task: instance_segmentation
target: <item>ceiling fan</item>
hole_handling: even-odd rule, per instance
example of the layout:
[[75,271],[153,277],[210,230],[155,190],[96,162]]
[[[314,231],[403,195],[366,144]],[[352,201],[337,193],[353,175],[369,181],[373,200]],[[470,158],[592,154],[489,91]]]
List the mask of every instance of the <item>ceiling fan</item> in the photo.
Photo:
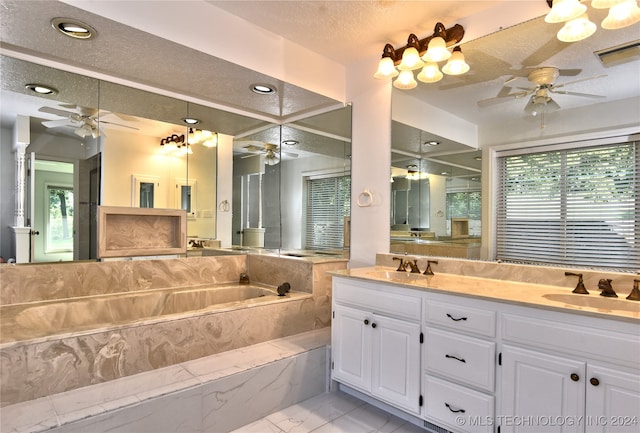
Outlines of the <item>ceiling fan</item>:
[[[66,126],[74,127],[74,133],[83,138],[89,136],[96,138],[101,135],[106,135],[99,124],[111,124],[126,128],[137,130],[138,128],[132,126],[106,121],[98,118],[99,110],[87,107],[76,107],[77,111],[70,111],[45,106],[38,109],[41,112],[63,117],[62,119],[51,120],[41,122],[44,127],[51,128]],[[67,107],[74,107],[72,106],[64,106]]]
[[243,159],[257,154],[265,154],[265,163],[268,165],[275,165],[279,163],[281,155],[284,155],[291,158],[297,158],[298,154],[279,150],[279,146],[275,144],[265,143],[258,141],[247,141],[245,142],[241,142],[240,146],[244,153],[249,153],[246,155],[242,156]]
[[561,75],[561,71],[555,67],[539,67],[532,70],[527,76],[528,80],[534,86],[526,87],[516,87],[517,91],[512,91],[515,89],[507,85],[521,77],[512,77],[505,82],[502,88],[496,97],[478,101],[478,106],[482,107],[505,101],[511,98],[521,99],[531,95],[527,104],[525,107],[525,111],[535,116],[539,113],[555,111],[561,107],[552,99],[551,94],[558,94],[592,98],[604,98],[606,96],[573,92],[562,89],[565,87],[576,83],[603,77],[607,75],[601,75],[589,77],[558,84],[555,83],[556,79]]

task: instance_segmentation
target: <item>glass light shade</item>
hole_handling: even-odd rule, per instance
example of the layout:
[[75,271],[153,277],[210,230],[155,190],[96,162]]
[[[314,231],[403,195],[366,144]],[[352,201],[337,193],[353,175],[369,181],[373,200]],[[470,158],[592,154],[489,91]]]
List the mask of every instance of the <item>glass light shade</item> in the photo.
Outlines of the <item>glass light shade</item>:
[[397,69],[400,71],[409,71],[413,70],[418,69],[424,66],[424,62],[420,58],[418,50],[414,47],[409,47],[404,50],[401,62]]
[[592,0],[591,5],[593,8],[598,9],[606,9],[611,7],[615,5],[627,1],[625,0]]
[[626,0],[611,7],[607,16],[601,23],[602,28],[610,30],[619,29],[630,26],[640,21],[640,9],[637,4],[636,0]]
[[201,141],[202,139],[202,131],[198,129],[194,130],[190,128],[190,130],[188,134],[187,139],[188,144],[195,144]]
[[533,116],[537,116],[539,114],[551,113],[557,111],[560,107],[552,98],[548,96],[544,96],[532,95],[527,104],[524,111]]
[[417,75],[417,79],[422,82],[427,83],[434,83],[439,81],[444,77],[437,64],[438,63],[427,63],[423,68],[421,72]]
[[550,23],[556,23],[568,21],[578,17],[587,11],[587,6],[579,2],[579,0],[553,0],[553,7],[545,17],[545,22]]
[[561,41],[566,42],[576,42],[587,38],[593,34],[596,31],[597,27],[594,23],[589,20],[587,14],[584,14],[579,17],[569,21],[561,28],[557,34],[557,38]]
[[374,78],[382,79],[383,78],[392,78],[398,76],[399,72],[396,70],[393,59],[389,57],[383,57],[379,62],[377,71],[374,75]]
[[442,72],[449,75],[460,75],[465,73],[469,71],[470,67],[465,61],[464,54],[460,51],[454,51],[451,57],[448,61],[446,65],[442,68]]
[[406,90],[415,88],[418,85],[414,78],[413,72],[409,70],[405,70],[400,72],[399,76],[394,80],[393,85],[395,88]]
[[275,154],[271,153],[265,156],[265,162],[266,164],[271,166],[276,165],[280,162],[280,160]]
[[435,63],[447,60],[451,57],[451,52],[447,49],[446,44],[443,38],[438,36],[439,37],[433,37],[429,42],[427,50],[421,59],[427,62],[431,62]]

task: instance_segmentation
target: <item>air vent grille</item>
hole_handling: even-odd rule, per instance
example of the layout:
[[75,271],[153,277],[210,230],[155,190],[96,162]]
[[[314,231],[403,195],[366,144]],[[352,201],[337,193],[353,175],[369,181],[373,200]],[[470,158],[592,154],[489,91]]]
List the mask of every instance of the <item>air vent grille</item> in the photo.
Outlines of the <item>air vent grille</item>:
[[427,421],[424,421],[424,427],[428,429],[430,432],[437,433],[451,433],[449,430]]
[[633,61],[640,59],[640,39],[617,46],[593,52],[600,60],[605,67],[613,66]]

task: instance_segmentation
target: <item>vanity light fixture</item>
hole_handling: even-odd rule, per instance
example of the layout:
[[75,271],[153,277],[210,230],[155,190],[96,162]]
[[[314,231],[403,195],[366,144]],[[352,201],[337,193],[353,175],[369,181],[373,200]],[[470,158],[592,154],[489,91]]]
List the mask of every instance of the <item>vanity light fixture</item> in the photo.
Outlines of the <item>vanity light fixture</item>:
[[263,84],[257,83],[259,84],[253,84],[249,87],[254,93],[262,95],[266,95],[275,94],[277,91],[275,87],[271,85],[267,84]]
[[172,134],[172,135],[162,139],[160,143],[161,148],[164,153],[169,153],[178,150],[182,147],[188,145],[185,141],[185,136],[183,135]]
[[51,20],[52,27],[67,36],[77,39],[87,40],[96,36],[97,34],[96,30],[90,26],[76,19],[59,17]]
[[53,95],[58,93],[59,92],[55,89],[51,87],[39,84],[28,84],[24,87],[31,91],[40,95]]
[[[464,29],[461,25],[457,24],[447,30],[443,24],[438,22],[435,26],[433,34],[421,40],[414,34],[409,35],[406,46],[396,49],[392,45],[387,43],[384,47],[381,59],[374,77],[379,79],[396,78],[393,83],[394,87],[401,89],[411,89],[417,87],[413,71],[422,68],[416,77],[420,81],[426,83],[434,83],[440,81],[443,77],[442,72],[451,75],[458,75],[466,73],[469,69],[469,65],[464,60],[460,47],[453,48],[453,54],[449,48],[460,43],[464,35]],[[451,59],[440,72],[438,63]]]
[[[545,21],[549,23],[565,23],[561,29],[557,32],[557,38],[564,42],[576,42],[587,38],[593,34],[597,28],[596,24],[590,21],[587,14],[587,6],[578,0],[545,0],[551,9],[545,17]],[[603,29],[612,30],[624,28],[640,22],[640,8],[636,0],[593,0],[590,5],[596,9],[610,9],[607,17],[602,21],[601,26]]]
[[187,145],[192,145],[201,143],[203,146],[211,148],[217,146],[217,134],[207,130],[195,129],[190,126],[187,136]]

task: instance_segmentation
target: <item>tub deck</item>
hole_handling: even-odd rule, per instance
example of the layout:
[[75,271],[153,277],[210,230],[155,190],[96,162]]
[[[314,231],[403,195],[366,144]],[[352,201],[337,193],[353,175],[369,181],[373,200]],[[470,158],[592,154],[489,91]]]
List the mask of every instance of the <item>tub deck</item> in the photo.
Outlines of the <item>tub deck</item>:
[[0,349],[7,344],[40,339],[48,340],[68,334],[78,335],[84,331],[94,332],[98,329],[108,328],[112,330],[125,325],[136,325],[158,321],[172,320],[170,316],[207,314],[213,311],[225,311],[230,309],[247,308],[256,305],[309,296],[309,294],[292,292],[283,297],[278,296],[273,287],[259,284],[244,285],[235,284],[205,284],[205,285],[110,294],[57,300],[5,305],[0,306]]

